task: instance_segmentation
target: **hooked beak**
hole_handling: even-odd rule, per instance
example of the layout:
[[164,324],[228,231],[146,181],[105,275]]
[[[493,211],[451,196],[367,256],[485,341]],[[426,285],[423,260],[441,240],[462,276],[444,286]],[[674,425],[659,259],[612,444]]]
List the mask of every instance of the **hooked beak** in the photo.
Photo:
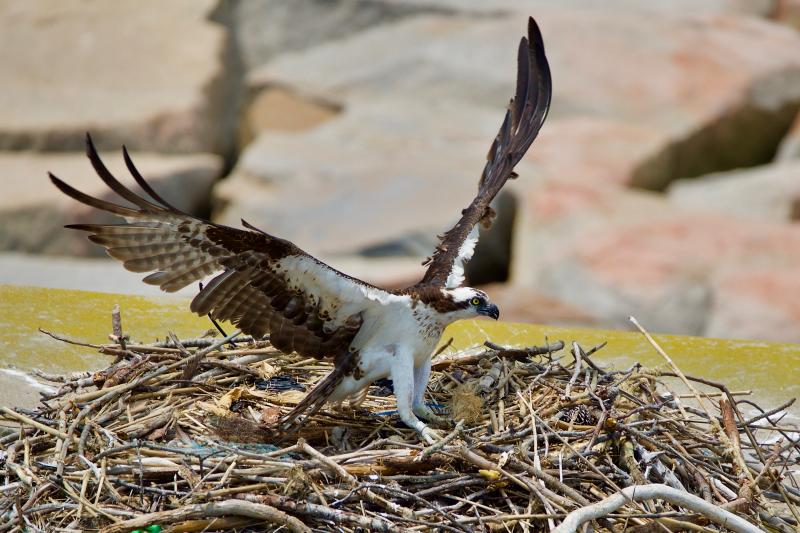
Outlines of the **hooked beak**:
[[497,306],[493,304],[485,307],[481,313],[493,319],[498,320],[499,318],[499,310]]

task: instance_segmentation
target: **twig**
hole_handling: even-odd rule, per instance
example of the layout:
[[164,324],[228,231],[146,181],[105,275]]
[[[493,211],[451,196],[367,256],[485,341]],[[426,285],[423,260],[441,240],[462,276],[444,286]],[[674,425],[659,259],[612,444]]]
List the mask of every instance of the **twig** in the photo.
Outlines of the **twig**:
[[655,499],[661,499],[680,506],[702,515],[711,521],[738,533],[763,533],[760,529],[735,515],[686,492],[678,490],[662,484],[648,484],[628,487],[596,503],[569,513],[564,520],[552,533],[574,533],[584,523],[606,516],[632,501],[637,502]]
[[452,432],[439,441],[430,446],[426,447],[421,454],[420,454],[413,460],[422,462],[434,453],[439,451],[461,434],[465,423],[464,419],[459,420]]
[[192,519],[233,515],[242,516],[263,520],[275,525],[285,527],[290,531],[297,533],[311,533],[311,529],[304,525],[301,521],[270,505],[234,499],[217,502],[211,502],[204,504],[195,504],[170,510],[141,515],[135,518],[101,529],[101,533],[125,533],[131,530],[148,526],[152,524],[161,524],[172,523]]
[[571,397],[571,390],[581,371],[582,357],[581,359],[582,350],[578,344],[578,343],[573,341],[572,346],[572,353],[575,359],[574,371],[571,378],[567,384],[564,395],[567,399]]

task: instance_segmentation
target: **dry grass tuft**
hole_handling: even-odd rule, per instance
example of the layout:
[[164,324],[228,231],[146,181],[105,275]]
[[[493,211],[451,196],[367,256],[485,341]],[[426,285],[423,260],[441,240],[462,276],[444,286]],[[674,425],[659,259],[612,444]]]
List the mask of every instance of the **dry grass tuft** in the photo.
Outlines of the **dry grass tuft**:
[[484,401],[477,392],[477,385],[473,382],[467,382],[456,387],[453,391],[448,404],[450,409],[451,416],[453,420],[463,420],[468,424],[472,424],[481,420],[484,413]]

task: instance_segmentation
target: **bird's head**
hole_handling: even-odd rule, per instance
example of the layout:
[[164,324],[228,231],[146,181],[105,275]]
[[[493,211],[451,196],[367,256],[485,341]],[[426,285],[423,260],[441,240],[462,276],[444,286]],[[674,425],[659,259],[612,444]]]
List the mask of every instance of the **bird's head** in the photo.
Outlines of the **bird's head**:
[[497,306],[491,302],[487,294],[480,290],[467,287],[460,287],[455,289],[445,289],[446,294],[452,302],[453,312],[455,319],[473,318],[480,316],[487,316],[496,320],[499,318],[499,310]]

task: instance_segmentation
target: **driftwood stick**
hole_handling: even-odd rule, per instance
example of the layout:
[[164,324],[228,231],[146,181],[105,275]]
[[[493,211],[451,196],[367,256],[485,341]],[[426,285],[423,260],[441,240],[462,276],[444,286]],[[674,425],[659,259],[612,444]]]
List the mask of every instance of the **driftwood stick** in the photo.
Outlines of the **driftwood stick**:
[[415,462],[422,462],[430,456],[442,449],[460,435],[466,422],[463,420],[459,420],[452,432],[439,441],[430,446],[426,447],[421,454],[414,459]]
[[[112,310],[112,331],[111,340],[117,343],[123,353],[127,351],[126,345],[129,338],[123,333],[120,308],[118,304],[115,304]],[[118,355],[115,363],[119,362],[123,359],[123,355]]]
[[741,466],[745,465],[742,455],[740,435],[737,427],[735,417],[731,403],[724,398],[719,400],[720,409],[722,416],[724,429],[731,443],[731,448],[730,452],[734,459],[733,469],[740,482],[747,482],[745,470],[744,472]]
[[437,359],[433,361],[432,368],[435,370],[440,370],[455,365],[469,365],[477,363],[479,360],[497,355],[507,357],[527,357],[535,355],[540,355],[552,353],[563,349],[564,345],[563,341],[558,341],[555,343],[540,347],[536,346],[518,349],[516,348],[507,348],[487,341],[485,345],[491,349],[468,355],[456,355]]
[[552,344],[547,344],[544,346],[534,346],[522,348],[511,348],[502,346],[487,340],[483,345],[491,349],[498,351],[500,356],[515,357],[524,357],[547,354],[559,351],[564,348],[564,341],[557,341]]
[[535,488],[530,484],[526,483],[517,476],[499,467],[487,459],[470,450],[465,446],[461,446],[459,449],[460,456],[467,462],[472,464],[482,470],[498,472],[524,490],[533,492]]
[[[217,339],[213,337],[202,337],[198,338],[181,339],[181,344],[185,347],[189,348],[190,347],[201,348],[209,346],[215,343]],[[156,348],[174,348],[175,346],[171,340],[167,340],[163,342],[158,342],[146,345],[141,345],[137,346],[138,349],[147,350],[152,350]],[[236,342],[241,343],[249,343],[254,342],[257,344],[269,344],[262,341],[254,340],[252,336],[248,335],[241,335],[236,338]]]
[[56,437],[63,439],[67,439],[67,434],[63,432],[40,423],[26,416],[16,412],[11,408],[4,406],[0,406],[0,412],[11,418],[13,418],[24,424],[38,429]]
[[398,527],[389,522],[375,518],[371,518],[321,505],[295,501],[289,498],[268,494],[259,496],[258,499],[276,507],[295,514],[331,521],[337,524],[348,524],[360,526],[368,531],[373,531],[389,533],[399,533],[407,529],[403,527]]
[[738,533],[763,533],[762,530],[745,520],[702,499],[687,492],[681,491],[662,484],[652,484],[639,486],[631,486],[596,503],[579,509],[568,514],[564,521],[551,533],[574,533],[585,523],[611,514],[632,501],[638,502],[655,499],[662,499],[672,504],[680,506],[702,515],[711,521]]
[[511,459],[511,464],[516,467],[526,471],[544,482],[551,490],[558,491],[570,498],[580,505],[589,505],[591,502],[580,494],[579,492],[564,484],[557,478],[547,473],[536,467],[515,459]]
[[[358,485],[358,480],[340,465],[331,459],[309,445],[303,438],[298,440],[297,447],[300,450],[314,458],[327,467],[352,486]],[[364,490],[365,498],[374,503],[380,505],[401,516],[409,518],[413,518],[413,513],[408,509],[384,498],[376,494],[368,488]]]
[[234,515],[248,517],[266,521],[281,527],[285,527],[290,531],[297,533],[310,533],[311,529],[306,526],[298,519],[270,505],[235,499],[191,505],[171,510],[145,514],[129,520],[123,521],[108,527],[101,529],[101,533],[126,533],[134,529],[143,528],[152,524],[159,524],[172,523],[186,520]]
[[571,397],[571,390],[581,371],[582,365],[582,350],[578,344],[578,343],[573,341],[572,346],[572,353],[575,359],[574,371],[566,387],[564,395],[567,399]]
[[175,334],[171,330],[168,334],[169,338],[185,358],[186,364],[181,374],[180,379],[183,380],[191,380],[196,375],[200,365],[201,360],[207,355],[201,351],[194,354],[191,354],[183,345]]

